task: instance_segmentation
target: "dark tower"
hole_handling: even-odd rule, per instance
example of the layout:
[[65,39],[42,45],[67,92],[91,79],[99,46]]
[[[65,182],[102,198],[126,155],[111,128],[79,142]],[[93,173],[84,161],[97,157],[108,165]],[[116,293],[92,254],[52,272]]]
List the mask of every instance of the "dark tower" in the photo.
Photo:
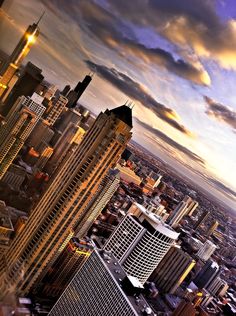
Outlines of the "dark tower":
[[42,74],[42,70],[30,62],[28,62],[17,82],[10,93],[5,102],[3,111],[3,115],[7,115],[11,108],[19,96],[23,95],[24,96],[32,96],[32,95],[35,91],[37,87],[42,81],[45,78]]
[[74,89],[69,92],[67,97],[69,101],[67,106],[70,108],[72,108],[76,107],[76,105],[79,99],[88,86],[92,79],[92,76],[88,75],[86,75],[83,81],[78,83]]

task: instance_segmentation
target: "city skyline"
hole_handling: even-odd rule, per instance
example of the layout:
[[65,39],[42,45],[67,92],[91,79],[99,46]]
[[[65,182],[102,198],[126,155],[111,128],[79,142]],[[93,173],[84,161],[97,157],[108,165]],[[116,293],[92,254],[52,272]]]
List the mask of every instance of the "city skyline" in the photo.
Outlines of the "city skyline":
[[[137,1],[137,17],[132,16],[130,7],[125,8],[124,2],[117,9],[115,1],[96,1],[76,3],[72,0],[69,7],[65,7],[64,2],[44,1],[25,3],[15,0],[4,3],[8,10],[9,16],[4,18],[2,27],[8,25],[12,40],[6,45],[6,39],[9,35],[7,28],[0,44],[0,48],[5,48],[11,51],[26,26],[38,18],[42,11],[46,10],[45,17],[40,23],[41,34],[27,60],[31,60],[42,69],[46,79],[57,84],[61,88],[68,83],[73,86],[80,77],[92,70],[96,72],[93,85],[89,87],[86,98],[81,98],[81,102],[97,114],[109,105],[122,104],[127,98],[135,102],[134,113],[134,139],[182,173],[188,171],[186,175],[208,189],[206,182],[219,187],[213,176],[235,190],[234,136],[235,124],[235,100],[233,95],[234,65],[234,56],[236,49],[221,39],[223,30],[233,38],[235,33],[233,29],[235,12],[231,0],[224,5],[220,2],[199,1],[193,11],[184,0],[180,8],[174,3],[165,7],[162,1],[157,1],[152,9],[157,14],[163,13],[163,19],[156,25],[149,4],[145,9],[146,16],[150,17],[149,21],[138,19],[141,13],[141,2]],[[173,38],[163,27],[164,23],[170,28],[176,28],[189,39],[192,49],[186,46],[183,38]],[[192,27],[192,34],[184,34],[184,24]],[[214,38],[216,44],[207,43],[209,36]],[[196,34],[197,27],[202,27],[203,31]],[[229,104],[233,110],[224,107]],[[226,46],[220,50],[219,44]],[[227,85],[221,85],[227,79]],[[112,8],[116,10],[115,18]],[[205,17],[207,11],[209,19]],[[212,189],[214,195],[218,193]],[[215,30],[220,31],[218,36]],[[231,202],[231,208],[235,203]]]

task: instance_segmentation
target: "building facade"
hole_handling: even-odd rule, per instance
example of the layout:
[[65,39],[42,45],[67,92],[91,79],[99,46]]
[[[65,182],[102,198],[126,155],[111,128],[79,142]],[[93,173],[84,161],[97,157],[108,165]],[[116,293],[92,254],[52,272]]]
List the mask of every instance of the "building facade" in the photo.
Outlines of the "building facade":
[[185,279],[190,272],[194,266],[196,262],[186,253],[177,247],[171,247],[171,248],[160,262],[157,267],[151,275],[150,280],[155,283],[158,288],[163,292],[171,294],[174,294],[177,289]]
[[[121,285],[126,276],[126,275],[120,266],[113,257],[112,255],[108,255],[104,252],[95,250],[79,271],[77,273],[49,313],[49,316],[67,315],[68,316],[84,315],[103,316],[129,316],[148,315],[153,316],[154,314],[143,298],[138,295],[140,288],[138,282],[130,284],[129,288]],[[136,292],[137,298],[130,293]],[[145,310],[149,313],[145,315]]]
[[167,225],[161,221],[160,217],[155,214],[148,211],[141,205],[134,203],[137,207],[137,210],[135,214],[127,214],[112,234],[106,243],[104,249],[112,252],[117,259],[122,265],[127,274],[138,278],[141,283],[144,284],[154,270],[178,237],[179,234],[177,233]]
[[10,111],[6,118],[6,123],[0,127],[0,180],[2,178],[24,144],[26,140],[34,128],[39,119],[42,115],[46,108],[41,104],[34,102],[31,98],[22,96],[18,98],[18,99],[13,107]]
[[103,180],[97,192],[94,197],[89,204],[86,211],[85,210],[85,215],[83,219],[80,221],[79,225],[75,228],[75,232],[77,236],[77,237],[82,238],[84,237],[96,219],[110,200],[113,195],[118,188],[120,182],[119,171],[116,169],[112,169]]
[[99,115],[91,127],[86,134],[79,146],[66,157],[57,171],[51,179],[47,189],[39,201],[37,205],[31,212],[29,219],[25,228],[13,241],[9,250],[2,257],[0,263],[0,292],[3,297],[9,290],[7,289],[15,287],[17,294],[24,295],[32,288],[34,284],[40,280],[46,267],[54,262],[63,246],[70,236],[73,229],[80,221],[83,217],[87,206],[110,168],[114,167],[131,136],[132,122],[132,112],[130,108],[125,105],[111,110],[107,110]]

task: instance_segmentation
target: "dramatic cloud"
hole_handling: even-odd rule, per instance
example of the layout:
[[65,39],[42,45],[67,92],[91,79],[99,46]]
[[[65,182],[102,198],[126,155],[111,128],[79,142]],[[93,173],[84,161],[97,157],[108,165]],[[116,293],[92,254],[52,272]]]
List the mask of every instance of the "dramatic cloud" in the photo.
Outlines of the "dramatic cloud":
[[158,129],[152,127],[146,123],[136,118],[135,119],[139,125],[140,125],[155,136],[160,139],[164,142],[172,147],[176,150],[182,153],[192,160],[204,166],[205,165],[205,161],[199,156],[187,148],[183,146],[169,137]]
[[[114,12],[104,8],[92,1],[83,1],[78,2],[74,0],[70,1],[70,6],[65,5],[65,1],[59,0],[55,5],[68,14],[68,16],[82,28],[85,33],[89,33],[90,36],[94,36],[101,41],[108,47],[116,50],[125,57],[130,56],[141,59],[145,62],[155,64],[163,68],[164,68],[178,76],[200,85],[210,85],[210,77],[199,61],[193,60],[186,61],[180,58],[178,59],[174,58],[172,54],[164,49],[157,47],[154,48],[146,46],[138,41],[131,26],[123,21],[123,17],[115,14]],[[44,4],[47,5],[50,10],[52,10],[52,2],[48,3],[44,0]]]
[[222,104],[218,103],[212,99],[206,96],[204,98],[206,102],[208,107],[206,113],[213,118],[225,123],[232,127],[235,131],[236,129],[236,110]]
[[135,81],[125,74],[116,70],[115,68],[109,68],[103,65],[99,65],[87,60],[85,62],[89,68],[97,73],[101,77],[117,88],[132,99],[134,99],[141,103],[144,106],[150,109],[161,119],[167,123],[181,132],[189,136],[192,136],[192,134],[187,128],[182,125],[177,121],[178,117],[177,113],[173,110],[158,102],[148,93],[142,85]]
[[109,0],[110,10],[117,12],[117,15],[125,17],[128,21],[147,28],[151,28],[172,42],[178,45],[182,48],[190,48],[196,52],[200,56],[207,57],[217,60],[222,67],[236,69],[236,20],[221,21],[220,17],[216,13],[215,5],[216,1],[210,0],[173,0],[169,1],[163,0],[146,0],[148,1],[138,0],[135,1],[135,11],[133,1],[122,0],[118,1],[114,0]]

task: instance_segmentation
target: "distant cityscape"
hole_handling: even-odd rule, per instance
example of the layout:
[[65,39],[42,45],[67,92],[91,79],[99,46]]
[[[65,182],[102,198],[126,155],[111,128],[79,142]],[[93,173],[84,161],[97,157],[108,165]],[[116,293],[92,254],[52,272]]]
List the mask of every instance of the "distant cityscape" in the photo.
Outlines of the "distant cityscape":
[[79,102],[82,96],[86,97],[87,88],[96,80],[91,72],[80,78],[77,86],[71,87],[65,82],[65,87],[61,92],[55,85],[44,78],[43,70],[31,62],[24,63],[26,55],[34,48],[34,44],[40,34],[41,15],[38,21],[28,26],[11,55],[0,52],[0,269],[0,315],[103,316],[173,315],[178,316],[236,315],[236,220],[225,206],[176,172],[163,161],[132,140],[133,118],[131,100],[100,113],[97,117]]

